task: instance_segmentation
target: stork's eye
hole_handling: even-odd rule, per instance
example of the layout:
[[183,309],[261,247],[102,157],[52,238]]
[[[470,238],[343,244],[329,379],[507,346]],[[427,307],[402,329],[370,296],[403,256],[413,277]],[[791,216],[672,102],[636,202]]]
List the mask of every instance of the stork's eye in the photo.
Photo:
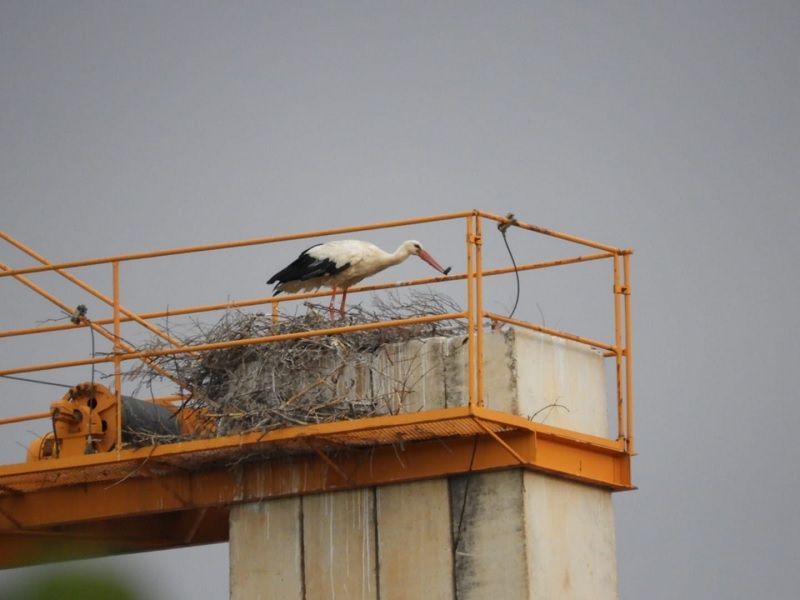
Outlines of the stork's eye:
[[421,245],[419,244],[414,244],[415,249],[419,250],[421,249]]

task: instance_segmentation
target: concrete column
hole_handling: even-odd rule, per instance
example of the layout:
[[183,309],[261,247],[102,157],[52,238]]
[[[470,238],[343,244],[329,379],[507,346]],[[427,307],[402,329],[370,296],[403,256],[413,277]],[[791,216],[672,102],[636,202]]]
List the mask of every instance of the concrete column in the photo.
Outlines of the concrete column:
[[448,600],[454,598],[453,559],[451,539],[448,483],[446,479],[438,479],[377,487],[377,533],[378,539],[380,600],[401,600],[411,598],[431,600]]
[[451,524],[455,549],[455,577],[456,597],[460,600],[495,599],[512,600],[529,598],[529,563],[525,541],[526,533],[524,525],[524,498],[521,492],[522,470],[514,469],[492,473],[472,474],[451,478]]
[[289,600],[304,600],[303,557],[301,538],[301,498],[288,498],[234,506],[230,513],[230,598],[236,600],[268,600],[278,598]]
[[521,482],[524,505],[524,526],[530,588],[528,598],[543,599],[548,598],[571,599],[610,599],[618,596],[615,542],[615,533],[611,495],[608,491],[560,478],[524,471]]
[[303,518],[303,540],[305,572],[305,599],[310,600],[332,600],[337,597],[346,600],[377,600],[377,584],[374,488],[363,488],[356,490],[318,494],[304,497],[302,502]]
[[[511,468],[500,472],[467,474],[456,477],[257,503],[234,508],[231,513],[231,598],[267,598],[411,600],[426,599],[488,599],[493,600],[616,599],[617,585],[613,508],[609,491],[560,478]],[[507,329],[486,334],[486,407],[597,435],[608,435],[607,409],[603,359],[601,353],[574,343],[522,330]],[[426,410],[466,404],[466,348],[462,338],[438,338],[389,348],[372,358],[371,380],[354,381],[353,389],[369,385],[383,394],[389,412]]]

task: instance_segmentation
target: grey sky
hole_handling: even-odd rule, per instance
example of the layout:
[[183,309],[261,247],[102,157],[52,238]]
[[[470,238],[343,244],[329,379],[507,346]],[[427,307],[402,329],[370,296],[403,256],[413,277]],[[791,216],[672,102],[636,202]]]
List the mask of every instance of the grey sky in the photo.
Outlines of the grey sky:
[[[390,3],[10,2],[0,2],[0,227],[53,259],[71,259],[336,226],[476,207],[514,213],[527,221],[636,249],[633,265],[638,451],[633,474],[640,491],[615,496],[622,598],[789,598],[800,588],[800,531],[796,431],[800,420],[795,363],[800,350],[797,304],[800,209],[800,6],[797,2],[571,3]],[[265,294],[263,280],[303,245],[228,255],[209,263],[167,262],[153,272],[126,271],[125,303],[142,310]],[[106,560],[139,573],[166,598],[223,598],[227,588],[227,549],[218,547]],[[539,302],[547,318],[565,327],[606,331],[575,290],[525,280],[522,315],[535,319]],[[0,328],[21,327],[59,313],[3,279]],[[1,413],[44,410],[59,391],[0,381]],[[450,242],[426,229],[371,236],[388,247],[408,237],[420,237],[443,264],[462,264],[460,233]],[[0,364],[37,362],[62,349],[58,344],[11,350],[1,343]],[[21,461],[30,426],[0,434],[0,459]],[[493,293],[497,308],[510,307],[514,289],[505,281]],[[88,354],[86,334],[63,347],[74,356]],[[54,280],[37,279],[76,302],[85,300]],[[108,273],[89,269],[79,275],[107,288]],[[20,266],[30,261],[3,247],[0,260]],[[495,238],[489,260],[505,260]],[[517,249],[534,249],[511,231]],[[186,578],[187,560],[203,567]],[[0,582],[20,575],[3,571]]]

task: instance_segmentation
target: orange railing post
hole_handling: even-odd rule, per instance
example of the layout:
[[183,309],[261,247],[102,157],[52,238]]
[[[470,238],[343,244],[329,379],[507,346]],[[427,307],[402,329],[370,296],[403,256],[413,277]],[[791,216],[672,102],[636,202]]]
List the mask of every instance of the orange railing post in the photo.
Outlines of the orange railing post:
[[614,255],[613,260],[613,278],[614,312],[615,346],[614,354],[615,360],[616,384],[617,424],[617,439],[622,439],[627,438],[627,433],[624,428],[623,415],[624,408],[623,403],[622,370],[622,361],[623,357],[622,353],[621,332],[622,325],[621,308],[621,297],[623,294],[622,285],[620,280],[619,265],[620,259],[619,255]]
[[474,276],[473,255],[474,251],[473,240],[473,226],[474,216],[470,213],[466,218],[467,275],[467,325],[468,347],[468,371],[467,375],[468,383],[468,398],[470,407],[474,407],[476,402],[475,383],[476,346],[474,329],[475,323],[474,296]]
[[631,252],[627,251],[623,256],[624,296],[625,322],[625,359],[627,422],[628,450],[629,454],[635,454],[633,422],[633,413],[634,409],[633,400],[632,357],[631,311],[630,300],[631,289],[630,284],[630,256]]
[[476,402],[478,406],[484,407],[484,351],[483,325],[484,315],[483,311],[482,276],[483,265],[482,262],[482,231],[481,216],[476,213],[475,222],[475,230],[473,239],[473,243],[475,248],[475,274],[476,278],[475,293],[475,319],[477,347],[476,358],[476,387],[477,395]]
[[122,411],[121,376],[121,347],[120,300],[119,262],[115,260],[112,264],[113,290],[114,341],[114,393],[117,410],[116,420],[117,430],[117,440],[116,444],[118,456],[122,449]]

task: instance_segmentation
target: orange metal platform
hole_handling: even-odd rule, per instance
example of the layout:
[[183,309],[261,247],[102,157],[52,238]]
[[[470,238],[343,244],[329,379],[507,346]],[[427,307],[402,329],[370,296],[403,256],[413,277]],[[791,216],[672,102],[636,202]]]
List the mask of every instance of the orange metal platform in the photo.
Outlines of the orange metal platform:
[[306,426],[159,446],[0,467],[0,566],[9,567],[52,558],[52,551],[63,543],[70,558],[227,541],[227,509],[235,503],[516,467],[546,472],[614,490],[631,490],[630,456],[620,443],[535,423],[503,413],[469,406],[418,413]]
[[[296,337],[339,334],[350,331],[451,318],[465,319],[468,327],[468,406],[288,428],[124,450],[118,439],[117,450],[0,466],[0,569],[46,561],[227,541],[229,506],[243,502],[508,468],[531,469],[614,490],[632,490],[630,459],[634,455],[630,319],[630,250],[615,248],[478,210],[446,215],[219,244],[53,264],[4,232],[0,236],[42,264],[16,269],[0,263],[0,278],[12,277],[68,312],[73,309],[24,277],[28,273],[56,271],[112,307],[113,318],[0,332],[0,337],[46,334],[77,327],[91,327],[114,342],[114,355],[0,369],[0,376],[106,362],[114,364],[116,399],[121,397],[120,365],[127,360],[147,361],[155,355],[197,352],[240,344],[271,343],[287,336],[271,336],[198,346],[183,346],[150,322],[166,313],[135,313],[121,306],[119,298],[119,263],[131,260],[252,245],[425,222],[463,219],[466,224],[466,272],[447,276],[352,288],[350,293],[442,281],[467,280],[467,307],[465,312],[354,326],[340,326],[289,335]],[[483,329],[486,322],[509,323],[599,348],[616,363],[617,438],[608,439],[543,425],[483,406]],[[482,277],[607,259],[613,262],[614,342],[604,342],[487,312],[482,307]],[[484,271],[481,256],[483,219],[598,249],[599,253]],[[137,321],[173,345],[165,349],[143,352],[125,345],[118,332],[122,321]],[[229,307],[271,304],[275,315],[278,302],[329,295],[327,291],[169,310],[169,315],[192,314]],[[111,264],[113,296],[104,296],[67,271],[99,264]],[[48,411],[0,419],[0,424],[49,417]]]

